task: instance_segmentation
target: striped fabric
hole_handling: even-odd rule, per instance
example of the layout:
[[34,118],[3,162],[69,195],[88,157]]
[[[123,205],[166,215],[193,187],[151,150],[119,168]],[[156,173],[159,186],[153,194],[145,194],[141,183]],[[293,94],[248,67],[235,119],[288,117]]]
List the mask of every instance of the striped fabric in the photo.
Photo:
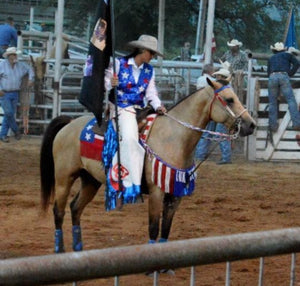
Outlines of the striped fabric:
[[[191,168],[183,170],[172,167],[162,160],[153,152],[151,153],[150,147],[148,151],[152,156],[152,179],[153,183],[159,187],[163,191],[178,197],[189,195],[193,193],[195,186],[196,173],[194,172],[195,168],[194,164]],[[141,142],[146,142],[151,130],[152,125],[156,118],[158,114],[152,114],[147,117],[147,123],[145,128],[143,132],[140,136]],[[144,148],[148,148],[147,144],[142,144]]]
[[157,114],[151,114],[147,116],[147,122],[142,134],[140,135],[140,139],[144,141],[148,138],[152,125],[154,121],[157,116]]
[[152,180],[154,184],[158,186],[161,190],[165,192],[173,195],[177,197],[180,197],[192,194],[194,190],[195,186],[195,182],[196,174],[194,171],[195,166],[185,170],[173,168],[163,161],[156,157],[152,157]]

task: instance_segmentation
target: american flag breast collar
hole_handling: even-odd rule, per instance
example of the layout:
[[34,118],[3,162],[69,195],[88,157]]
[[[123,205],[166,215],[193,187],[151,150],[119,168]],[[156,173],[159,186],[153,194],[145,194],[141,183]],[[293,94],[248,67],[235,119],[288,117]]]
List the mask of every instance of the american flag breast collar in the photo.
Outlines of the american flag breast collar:
[[143,134],[140,135],[140,143],[143,147],[147,153],[148,157],[152,162],[152,179],[153,183],[159,187],[163,191],[178,197],[186,196],[187,195],[191,195],[194,190],[195,186],[196,173],[195,172],[195,165],[193,164],[190,168],[184,169],[179,169],[170,165],[157,155],[152,149],[146,142],[151,129],[153,123],[157,115],[153,116],[147,117],[147,125]]

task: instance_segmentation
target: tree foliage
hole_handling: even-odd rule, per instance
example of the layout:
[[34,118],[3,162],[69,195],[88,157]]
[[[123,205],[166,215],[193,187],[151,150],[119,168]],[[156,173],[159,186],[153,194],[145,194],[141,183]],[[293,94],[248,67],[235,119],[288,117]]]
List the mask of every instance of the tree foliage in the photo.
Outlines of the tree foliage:
[[[269,52],[270,45],[277,41],[283,41],[283,36],[285,31],[286,23],[291,5],[295,7],[300,4],[300,0],[295,0],[291,1],[285,0],[255,0],[251,1],[245,0],[216,0],[214,28],[214,32],[217,45],[217,53],[221,55],[227,48],[226,42],[231,39],[235,38],[243,42],[245,48],[258,52]],[[122,50],[127,42],[135,39],[141,34],[150,34],[156,36],[158,31],[159,0],[114,0],[115,29],[116,33],[116,48]],[[165,22],[164,45],[166,57],[171,58],[179,54],[180,49],[185,41],[191,42],[191,46],[194,47],[197,30],[199,7],[199,0],[165,0]],[[87,24],[89,20],[89,15],[93,17],[99,0],[77,0],[75,6],[73,1],[69,0],[65,0],[65,15],[68,28],[68,33],[72,33],[78,36],[86,36]],[[56,5],[57,0],[43,0],[45,5]],[[296,13],[296,22],[300,19]],[[94,19],[91,24],[93,25]]]

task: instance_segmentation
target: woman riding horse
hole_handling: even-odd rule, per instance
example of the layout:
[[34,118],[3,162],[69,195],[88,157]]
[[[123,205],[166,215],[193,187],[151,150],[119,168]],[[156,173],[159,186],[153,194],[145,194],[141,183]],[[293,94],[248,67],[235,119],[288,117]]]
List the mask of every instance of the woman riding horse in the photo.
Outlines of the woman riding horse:
[[[141,35],[137,41],[130,42],[129,46],[134,48],[134,51],[129,55],[122,58],[116,59],[116,71],[113,70],[112,66],[107,70],[105,76],[106,90],[110,91],[112,87],[117,87],[117,99],[119,128],[120,144],[120,165],[118,168],[118,163],[117,154],[114,155],[111,176],[114,181],[118,183],[119,177],[119,168],[122,170],[121,175],[123,192],[130,193],[130,197],[140,193],[141,181],[143,169],[143,164],[145,152],[139,143],[138,130],[138,126],[136,118],[136,109],[140,109],[144,107],[145,99],[148,101],[156,112],[162,114],[166,112],[165,107],[161,104],[155,84],[155,76],[153,67],[149,63],[155,54],[162,55],[158,50],[157,45],[157,38],[147,35]],[[115,118],[115,106],[111,103],[111,113]],[[114,102],[113,96],[110,100]]]
[[[165,114],[156,118],[149,135],[144,145],[149,155],[145,155],[145,163],[144,167],[145,181],[144,187],[149,190],[149,234],[150,242],[156,242],[159,235],[159,226],[161,222],[160,242],[167,241],[169,235],[173,217],[179,205],[181,197],[170,193],[171,186],[176,185],[176,181],[169,181],[166,188],[166,176],[162,176],[161,170],[169,168],[170,173],[175,171],[181,181],[189,184],[194,158],[194,151],[202,133],[209,120],[222,123],[230,130],[235,129],[242,137],[252,134],[256,125],[254,120],[243,106],[230,86],[225,82],[212,82],[208,80],[209,86],[190,95],[178,103]],[[99,160],[83,156],[81,152],[81,143],[79,139],[83,129],[93,118],[89,116],[83,116],[73,120],[65,115],[52,120],[45,133],[41,149],[40,165],[41,173],[41,185],[42,205],[46,210],[49,205],[51,196],[55,195],[53,208],[55,227],[55,252],[63,252],[64,248],[62,227],[66,206],[72,185],[77,178],[81,179],[81,189],[70,204],[71,210],[73,230],[73,248],[76,252],[82,249],[80,218],[85,207],[95,196],[100,186],[106,182],[106,177],[103,165]],[[156,166],[160,173],[153,173]]]

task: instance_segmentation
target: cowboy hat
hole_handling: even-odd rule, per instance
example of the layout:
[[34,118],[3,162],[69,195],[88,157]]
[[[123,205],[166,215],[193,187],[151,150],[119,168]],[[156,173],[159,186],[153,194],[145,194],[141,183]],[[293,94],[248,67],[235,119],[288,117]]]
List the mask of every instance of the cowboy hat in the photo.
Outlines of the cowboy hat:
[[222,66],[222,68],[229,70],[231,65],[228,61],[223,62],[221,59],[219,60]]
[[219,69],[216,73],[215,71],[212,75],[221,75],[225,77],[226,78],[227,78],[231,75],[229,70],[223,68]]
[[293,47],[289,47],[288,49],[288,53],[289,53],[293,54],[297,56],[300,55],[300,50],[297,49]]
[[21,52],[20,51],[15,48],[17,47],[10,47],[4,52],[3,57],[3,58],[7,58],[8,56],[12,54],[19,55]]
[[227,42],[227,45],[230,47],[238,46],[241,47],[243,45],[242,42],[239,41],[235,39],[233,39],[229,42]]
[[282,51],[286,50],[286,48],[282,42],[276,42],[273,47],[271,44],[270,49],[277,51]]
[[153,52],[162,57],[163,57],[163,55],[162,53],[158,51],[158,45],[157,40],[155,37],[148,35],[141,35],[138,40],[129,42],[127,45],[130,47],[145,49],[149,50]]

